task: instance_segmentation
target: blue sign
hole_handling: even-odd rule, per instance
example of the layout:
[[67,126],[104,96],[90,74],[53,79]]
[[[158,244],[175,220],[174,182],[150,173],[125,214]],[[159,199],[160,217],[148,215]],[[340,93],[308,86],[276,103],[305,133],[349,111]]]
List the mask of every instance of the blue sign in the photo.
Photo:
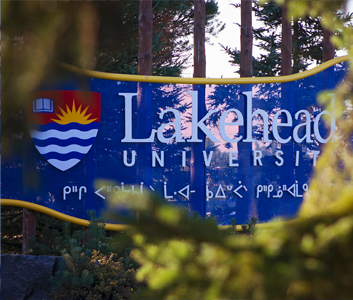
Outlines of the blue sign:
[[[205,217],[214,217],[220,225],[229,225],[234,217],[240,225],[254,216],[261,222],[267,222],[277,217],[294,218],[305,194],[310,192],[308,186],[310,176],[320,154],[321,148],[335,133],[335,117],[316,103],[316,97],[320,91],[333,88],[343,81],[348,66],[342,59],[329,62],[319,68],[291,76],[274,78],[233,79],[232,83],[222,80],[203,79],[205,84],[197,84],[191,79],[184,83],[158,83],[155,77],[146,78],[145,82],[129,81],[140,77],[126,77],[122,81],[119,76],[92,72],[92,76],[85,76],[89,92],[85,91],[80,84],[82,78],[75,73],[67,82],[49,83],[31,98],[27,113],[29,142],[14,137],[16,151],[2,159],[2,199],[16,200],[39,205],[71,217],[87,220],[86,210],[96,210],[98,216],[104,211],[108,196],[121,191],[130,194],[133,202],[133,196],[147,190],[156,192],[167,201],[198,212]],[[24,182],[26,171],[36,178],[37,185],[27,186]],[[328,128],[323,125],[324,118],[330,119]],[[334,106],[335,97],[332,93],[331,101]]]

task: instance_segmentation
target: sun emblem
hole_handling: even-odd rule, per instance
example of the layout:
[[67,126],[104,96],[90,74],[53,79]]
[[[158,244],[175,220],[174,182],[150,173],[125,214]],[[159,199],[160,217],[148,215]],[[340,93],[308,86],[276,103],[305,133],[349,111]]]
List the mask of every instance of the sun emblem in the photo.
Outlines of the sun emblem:
[[75,102],[74,100],[71,111],[67,105],[66,108],[66,113],[60,106],[59,108],[61,112],[62,115],[57,114],[57,117],[61,120],[51,119],[51,120],[59,124],[64,125],[75,122],[75,123],[84,124],[86,125],[91,123],[95,121],[97,119],[90,119],[88,118],[92,115],[90,114],[86,115],[86,112],[89,107],[88,105],[81,113],[81,105],[76,111]]

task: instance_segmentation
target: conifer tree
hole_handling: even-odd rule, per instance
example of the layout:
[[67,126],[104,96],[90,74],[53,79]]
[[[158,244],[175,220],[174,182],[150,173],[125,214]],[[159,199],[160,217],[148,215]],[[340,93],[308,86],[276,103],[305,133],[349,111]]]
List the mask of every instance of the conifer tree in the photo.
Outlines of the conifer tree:
[[[253,76],[257,77],[281,75],[281,36],[282,8],[274,1],[272,0],[262,4],[258,1],[253,1],[253,11],[257,20],[263,24],[257,28],[253,28],[253,35],[255,40],[254,45],[261,49],[260,57],[256,58],[253,57]],[[323,61],[323,31],[320,17],[313,17],[307,16],[299,19],[292,23],[292,64],[293,68],[292,73],[297,73],[306,70],[309,65],[313,63],[321,64]],[[237,48],[233,49],[227,46],[221,45],[224,51],[230,56],[232,65],[238,66],[240,63],[240,52]],[[336,16],[341,19],[347,24],[351,24],[352,14],[344,15],[337,13]],[[239,8],[238,4],[234,7]]]
[[[101,23],[100,30],[98,35],[97,62],[96,70],[108,72],[128,74],[137,74],[138,36],[138,25],[139,1],[115,1],[111,2],[101,1],[97,1],[95,5],[99,14]],[[193,0],[166,1],[153,1],[153,75],[172,76],[180,76],[183,69],[187,67],[187,63],[188,59],[191,55],[192,45],[189,38],[193,34],[194,20],[194,15]],[[223,29],[224,25],[221,21],[217,20],[218,10],[218,5],[216,0],[205,1],[206,21],[205,27],[207,35],[216,35],[219,31]]]

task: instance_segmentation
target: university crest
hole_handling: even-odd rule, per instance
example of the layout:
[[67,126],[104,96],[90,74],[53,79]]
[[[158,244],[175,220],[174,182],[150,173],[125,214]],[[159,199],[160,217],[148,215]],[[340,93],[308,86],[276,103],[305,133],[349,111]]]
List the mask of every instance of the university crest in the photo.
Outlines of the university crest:
[[97,135],[99,126],[101,112],[100,99],[100,94],[93,92],[65,91],[45,91],[36,93],[34,98],[28,111],[30,127],[30,134],[36,148],[43,157],[53,166],[61,171],[65,171],[71,168],[81,161],[91,148]]

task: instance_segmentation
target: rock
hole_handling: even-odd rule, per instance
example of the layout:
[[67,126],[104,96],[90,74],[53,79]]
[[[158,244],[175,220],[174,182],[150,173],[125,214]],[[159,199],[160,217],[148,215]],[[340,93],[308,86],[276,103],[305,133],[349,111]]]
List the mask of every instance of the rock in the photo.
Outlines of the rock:
[[63,257],[42,256],[20,255],[11,255],[5,254],[1,256],[1,300],[50,300],[51,285],[50,278],[54,276],[59,267],[60,261],[64,262]]

